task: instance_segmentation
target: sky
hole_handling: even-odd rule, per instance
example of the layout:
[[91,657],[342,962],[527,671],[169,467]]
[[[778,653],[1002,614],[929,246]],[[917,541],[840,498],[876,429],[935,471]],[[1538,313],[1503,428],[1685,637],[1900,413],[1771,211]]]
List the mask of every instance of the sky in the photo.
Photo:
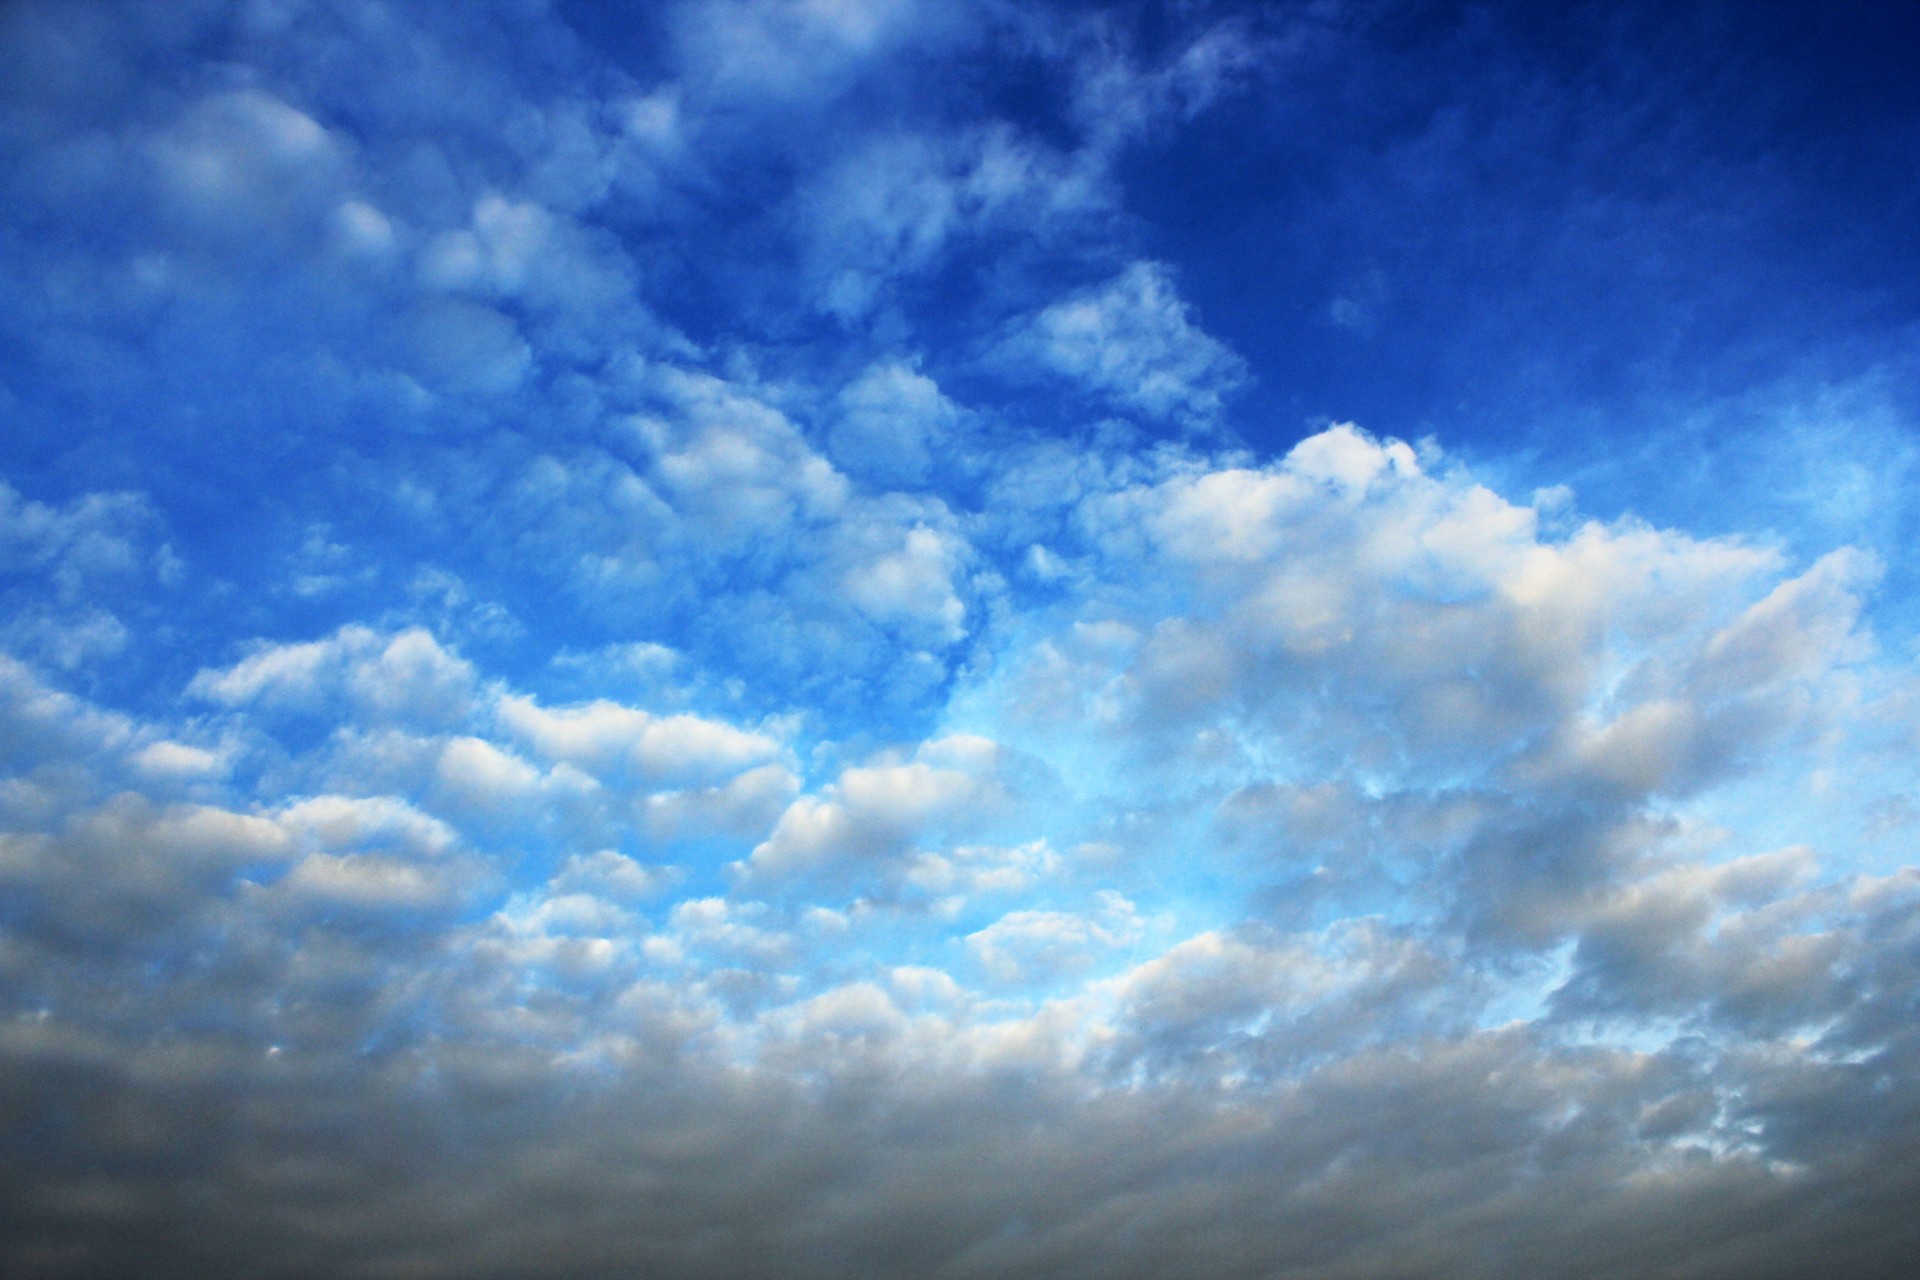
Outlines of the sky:
[[1920,8],[1892,3],[1015,3],[1010,0],[472,0],[12,0],[0,6],[0,1271],[23,1277],[1298,1278],[1898,1277],[1920,1249],[1920,238]]

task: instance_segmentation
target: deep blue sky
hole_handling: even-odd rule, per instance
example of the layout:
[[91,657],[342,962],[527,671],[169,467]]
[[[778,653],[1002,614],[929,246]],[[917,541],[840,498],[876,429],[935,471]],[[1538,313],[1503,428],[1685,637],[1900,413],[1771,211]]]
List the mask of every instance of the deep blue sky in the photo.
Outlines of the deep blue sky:
[[[1078,42],[1163,66],[1210,23],[1262,50],[1111,146],[1100,213],[1035,238],[1016,216],[949,239],[856,324],[822,311],[793,208],[824,168],[872,133],[977,127],[989,120],[1067,155],[1096,145],[1102,119],[1034,18],[1011,11],[950,17],[881,60],[820,74],[816,98],[726,99],[698,154],[645,192],[617,187],[593,206],[594,233],[619,237],[652,315],[712,348],[744,343],[779,368],[843,372],[879,351],[910,351],[940,380],[1028,426],[1067,434],[1102,406],[983,372],[980,340],[1041,290],[1091,285],[1129,256],[1165,263],[1198,322],[1247,363],[1220,428],[1267,456],[1334,420],[1409,439],[1430,435],[1520,487],[1573,483],[1585,511],[1683,522],[1704,532],[1773,531],[1810,556],[1841,542],[1912,537],[1911,505],[1896,491],[1819,512],[1784,490],[1809,467],[1810,429],[1827,429],[1897,483],[1916,404],[1915,142],[1920,100],[1906,69],[1917,20],[1910,6],[1108,6],[1084,12]],[[40,497],[104,487],[152,489],[193,558],[244,573],[261,536],[297,539],[313,520],[371,519],[385,541],[391,513],[351,501],[346,456],[405,462],[431,441],[315,379],[314,361],[380,359],[396,340],[375,299],[287,261],[315,231],[303,223],[238,250],[257,226],[157,220],[147,198],[68,173],[64,182],[16,173],[10,244],[44,275],[19,281],[4,318],[14,475]],[[115,70],[41,57],[12,80],[33,127],[99,128],[224,76],[269,43],[217,7],[187,6],[104,36]],[[468,15],[432,18],[537,96],[612,83],[672,84],[676,64],[720,85],[677,10],[579,4],[503,33]],[[388,64],[280,64],[353,147],[436,126],[455,131],[454,169],[397,160],[378,181],[407,183],[418,207],[461,205],[454,185],[500,178],[481,105],[434,103],[399,53]],[[94,248],[227,243],[222,273],[172,302],[98,299],[79,332],[68,318]],[[284,629],[257,618],[229,637]]]

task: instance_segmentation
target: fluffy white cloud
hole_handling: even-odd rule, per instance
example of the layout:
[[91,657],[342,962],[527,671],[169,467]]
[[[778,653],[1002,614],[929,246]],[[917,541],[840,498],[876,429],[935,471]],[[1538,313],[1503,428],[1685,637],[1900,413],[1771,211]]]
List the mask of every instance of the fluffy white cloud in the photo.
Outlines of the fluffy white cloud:
[[787,529],[837,514],[847,499],[847,484],[825,459],[812,452],[791,422],[772,406],[719,379],[667,369],[657,372],[659,391],[677,411],[673,419],[636,419],[634,431],[656,455],[653,471],[657,484],[703,535],[728,552],[742,553],[755,538],[777,537]]
[[1045,981],[1099,964],[1102,952],[1136,941],[1145,927],[1134,904],[1113,890],[1103,890],[1094,909],[1085,913],[1027,909],[1014,911],[966,937],[967,947],[989,975],[999,982]]
[[572,855],[562,866],[552,883],[558,891],[570,893],[587,891],[625,901],[639,900],[660,892],[675,879],[672,869],[646,866],[613,850],[600,850],[592,853]]
[[605,700],[572,707],[544,708],[528,698],[508,696],[500,700],[495,713],[505,729],[548,760],[567,762],[602,777],[615,778],[631,774],[663,786],[724,780],[772,760],[782,751],[779,743],[765,734],[685,713],[664,716]]
[[194,236],[214,238],[291,234],[302,221],[321,217],[346,176],[348,147],[321,123],[284,100],[258,89],[217,91],[196,102],[145,141],[144,149],[156,172],[157,185]]
[[182,567],[167,543],[155,541],[163,524],[146,497],[128,492],[93,492],[59,504],[31,500],[0,479],[0,600],[6,615],[0,626],[0,644],[12,652],[64,670],[83,669],[122,651],[131,636],[126,624],[102,603],[147,584],[166,585],[179,579]]
[[297,836],[329,848],[367,848],[403,851],[412,855],[432,857],[446,852],[456,841],[455,833],[445,823],[420,812],[399,797],[355,797],[339,795],[322,795],[294,802],[277,815],[280,825]]
[[274,896],[299,902],[380,910],[423,907],[439,903],[451,896],[453,887],[437,869],[370,854],[335,855],[314,852],[302,859],[275,885]]
[[717,785],[660,791],[647,795],[638,810],[639,819],[650,835],[661,841],[717,834],[737,838],[756,838],[769,830],[799,789],[799,779],[781,764],[768,764],[746,770]]
[[350,625],[321,641],[263,646],[228,669],[206,669],[195,676],[187,692],[226,706],[250,705],[322,712],[343,704],[348,713],[437,727],[459,724],[472,709],[476,678],[472,666],[441,647],[429,632],[416,628],[385,636],[364,626]]
[[953,578],[966,549],[956,539],[921,525],[906,531],[899,547],[849,569],[843,590],[859,610],[880,622],[906,622],[929,632],[936,644],[950,644],[964,636],[965,604],[956,594]]
[[912,759],[850,767],[819,794],[799,797],[782,815],[769,836],[739,869],[751,876],[776,876],[869,863],[903,853],[920,841],[980,828],[1008,798],[999,776],[1000,753],[993,742],[975,736],[955,736],[922,744]]
[[1058,870],[1062,861],[1043,838],[1023,845],[1009,847],[977,845],[950,847],[939,852],[921,851],[906,860],[900,875],[901,891],[925,898],[945,914],[956,914],[971,899],[980,895],[1016,894],[1033,888],[1040,880]]

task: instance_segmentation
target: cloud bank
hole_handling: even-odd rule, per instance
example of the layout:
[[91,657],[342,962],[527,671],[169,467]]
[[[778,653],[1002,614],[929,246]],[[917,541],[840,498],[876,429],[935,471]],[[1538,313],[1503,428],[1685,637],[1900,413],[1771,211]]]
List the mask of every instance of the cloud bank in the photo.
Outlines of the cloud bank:
[[1273,371],[1218,336],[1130,202],[1129,164],[1348,39],[1317,8],[1266,16],[1200,6],[1136,27],[1107,10],[714,1],[617,16],[564,5],[16,4],[0,20],[0,258],[9,476],[0,491],[0,1257],[9,1275],[338,1276],[1897,1276],[1920,1243],[1920,869],[1913,865],[1915,673],[1880,623],[1900,544],[1677,528],[1517,483],[1503,460],[1325,418],[1277,448],[1248,439],[1234,406]]

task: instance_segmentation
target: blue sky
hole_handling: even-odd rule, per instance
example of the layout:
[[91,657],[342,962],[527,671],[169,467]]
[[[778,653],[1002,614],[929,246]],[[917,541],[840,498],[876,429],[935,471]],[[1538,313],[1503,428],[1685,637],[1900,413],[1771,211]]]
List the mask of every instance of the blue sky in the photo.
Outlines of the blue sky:
[[18,1275],[1315,1276],[1893,1275],[1915,1246],[1920,869],[1914,866],[1920,346],[1919,18],[1900,5],[1021,4],[848,0],[20,3],[0,9],[0,546],[0,1258]]

